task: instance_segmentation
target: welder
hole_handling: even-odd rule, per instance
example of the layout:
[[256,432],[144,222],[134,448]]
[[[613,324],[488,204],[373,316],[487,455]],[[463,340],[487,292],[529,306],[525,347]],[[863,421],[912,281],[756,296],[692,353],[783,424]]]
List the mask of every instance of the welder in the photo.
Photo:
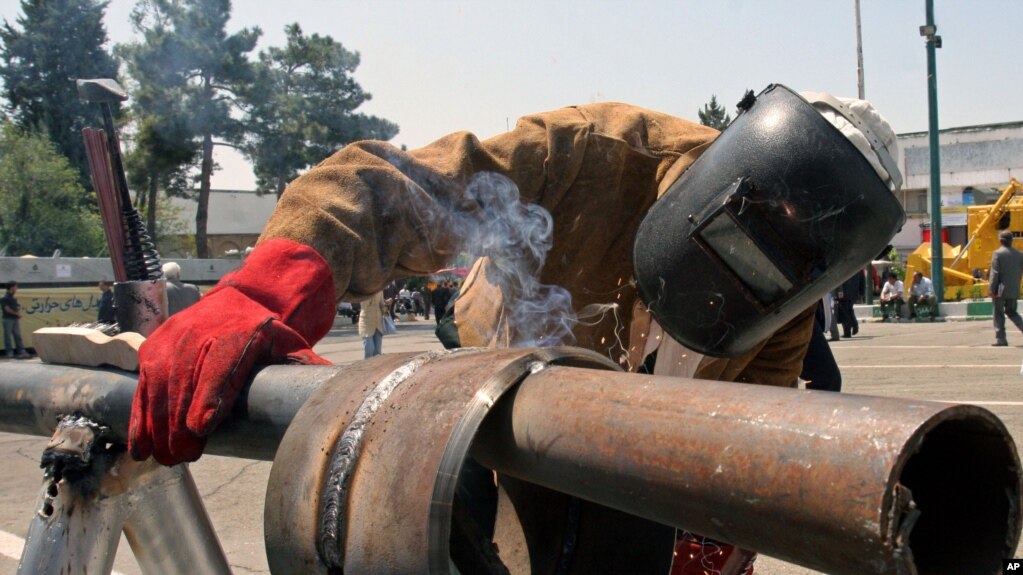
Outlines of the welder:
[[[464,222],[495,219],[490,187],[510,181],[527,216],[538,214],[543,255],[524,254],[543,284],[568,292],[575,313],[566,339],[532,333],[511,309],[523,290],[521,282],[507,282],[505,265],[483,249],[452,307],[460,346],[572,344],[598,351],[632,371],[788,387],[796,387],[819,299],[867,263],[900,228],[906,217],[893,193],[901,186],[894,131],[869,103],[773,86],[742,100],[738,117],[723,132],[655,111],[624,104],[604,103],[569,107],[521,118],[513,130],[482,141],[469,132],[457,132],[411,152],[375,140],[348,145],[289,184],[250,256],[195,305],[171,318],[141,346],[139,383],[132,408],[129,443],[131,455],[170,464],[198,459],[213,428],[228,414],[254,366],[272,363],[328,363],[311,349],[331,329],[338,297],[354,302],[379,291],[393,279],[426,274],[447,267],[463,248],[458,233]],[[751,572],[753,554],[691,534],[679,536],[677,558],[673,573],[686,574],[721,568],[733,553],[744,558],[736,572]]]

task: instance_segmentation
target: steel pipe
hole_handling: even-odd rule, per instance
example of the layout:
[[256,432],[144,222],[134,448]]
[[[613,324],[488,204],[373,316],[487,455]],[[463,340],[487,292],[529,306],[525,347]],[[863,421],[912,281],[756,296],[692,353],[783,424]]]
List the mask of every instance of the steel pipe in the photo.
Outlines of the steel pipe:
[[[459,479],[477,429],[497,401],[531,372],[555,364],[590,369],[616,369],[606,358],[579,348],[462,350],[456,352],[382,356],[353,365],[349,371],[319,388],[301,409],[279,448],[268,483],[264,519],[267,555],[272,573],[443,573],[555,573],[558,565],[572,563],[572,573],[596,572],[583,566],[596,566],[597,572],[666,573],[670,566],[674,529],[592,504],[581,505],[572,525],[570,496],[524,488],[515,494],[531,493],[496,513],[502,527],[494,545],[470,524],[471,508],[459,517],[460,504],[454,494],[468,485]],[[493,486],[492,474],[483,469],[482,487]],[[551,522],[530,519],[551,511]]]
[[[123,440],[127,437],[131,402],[137,382],[137,374],[112,369],[69,366],[24,361],[7,363],[0,372],[0,431],[49,437],[53,433],[60,415],[78,413],[109,427],[114,436]],[[205,453],[269,461],[273,459],[278,445],[293,417],[314,389],[343,371],[341,366],[269,366],[258,371],[244,391],[232,415],[210,439]]]
[[[456,440],[444,448],[436,477],[415,478],[429,496],[421,505],[436,512],[454,487],[452,473],[472,438],[472,455],[493,469],[525,481],[502,494],[517,515],[524,557],[532,561],[545,541],[531,530],[551,523],[539,520],[548,502],[563,506],[564,498],[537,496],[545,486],[558,493],[573,494],[629,516],[694,530],[830,573],[999,572],[1001,559],[1011,555],[1019,541],[1021,474],[1015,444],[997,417],[979,407],[637,375],[599,370],[586,351],[544,350],[545,357],[581,357],[588,369],[535,358],[519,362],[511,352],[479,352],[457,370],[430,360],[366,422],[383,439],[364,448],[378,457],[360,459],[355,466],[376,462],[366,478],[395,473],[420,453],[417,433],[443,413]],[[80,412],[124,435],[134,378],[112,371],[25,363],[11,365],[0,372],[0,430],[48,435],[60,413]],[[209,453],[272,455],[291,419],[316,387],[328,383],[357,408],[388,374],[362,361],[351,367],[269,367],[260,371],[229,422],[210,440]],[[393,529],[392,520],[373,521],[373,507],[353,493],[349,498],[363,518],[347,529],[365,540],[373,534],[358,529]],[[436,552],[445,525],[428,520],[416,527],[425,537],[423,563],[443,573]],[[431,397],[461,402],[464,413],[425,409],[416,397],[457,383],[461,393],[439,391]],[[326,469],[333,459],[323,456],[310,459]],[[310,494],[306,488],[293,493],[296,505]],[[378,518],[405,519],[380,507]],[[385,462],[384,452],[408,458]],[[476,385],[487,393],[465,396]],[[350,486],[373,485],[356,477]],[[348,414],[333,418],[347,426]],[[326,442],[323,453],[338,449]]]
[[999,573],[1002,558],[1011,556],[1019,540],[1021,471],[1016,448],[1006,428],[992,413],[975,406],[774,388],[551,366],[526,378],[484,423],[471,453],[482,463],[505,473],[633,514],[726,541],[828,573]]

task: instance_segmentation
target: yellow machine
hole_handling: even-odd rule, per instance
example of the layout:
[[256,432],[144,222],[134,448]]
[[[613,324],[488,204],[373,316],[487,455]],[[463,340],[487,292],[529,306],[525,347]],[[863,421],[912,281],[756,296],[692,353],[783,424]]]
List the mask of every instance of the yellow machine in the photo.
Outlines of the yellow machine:
[[[998,238],[998,232],[1006,228],[1014,232],[1014,242],[1023,241],[1023,193],[1023,184],[1011,177],[1010,182],[993,205],[969,206],[967,210],[967,242],[965,246],[953,246],[943,242],[943,269],[944,301],[956,301],[968,298],[988,297],[988,275],[992,254],[1000,245]],[[908,257],[905,275],[907,288],[914,272],[919,271],[926,277],[930,277],[932,256],[930,242],[924,242]]]

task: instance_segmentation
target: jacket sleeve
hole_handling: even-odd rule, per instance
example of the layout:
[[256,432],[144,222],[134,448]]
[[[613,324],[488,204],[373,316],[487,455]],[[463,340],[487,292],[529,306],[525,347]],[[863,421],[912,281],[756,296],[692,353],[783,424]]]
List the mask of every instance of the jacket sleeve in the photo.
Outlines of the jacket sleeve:
[[472,192],[473,177],[483,172],[501,174],[515,183],[524,203],[539,203],[555,217],[555,245],[573,231],[581,242],[601,244],[592,225],[595,215],[608,222],[605,237],[617,240],[624,226],[640,216],[656,197],[658,183],[672,165],[687,165],[718,132],[668,115],[621,104],[597,104],[552,111],[520,119],[514,130],[483,141],[466,132],[453,133],[421,149],[405,152],[383,142],[369,141],[350,144],[289,184],[259,241],[280,236],[314,247],[332,267],[337,292],[358,299],[381,289],[391,278],[427,274],[446,266],[464,247],[455,233],[462,217],[485,217],[486,207]]
[[796,387],[812,332],[816,306],[812,306],[803,312],[745,355],[737,358],[704,358],[695,374],[695,378],[758,384],[784,387]]
[[480,207],[462,193],[472,173],[481,170],[508,171],[508,166],[486,152],[473,135],[463,133],[451,135],[414,154],[400,150],[384,142],[366,141],[347,146],[294,181],[286,189],[259,240],[282,237],[311,246],[326,259],[331,268],[337,293],[358,300],[380,291],[394,277],[427,274],[442,267],[459,252],[459,246],[449,230],[453,223],[450,214],[455,212],[472,213]]

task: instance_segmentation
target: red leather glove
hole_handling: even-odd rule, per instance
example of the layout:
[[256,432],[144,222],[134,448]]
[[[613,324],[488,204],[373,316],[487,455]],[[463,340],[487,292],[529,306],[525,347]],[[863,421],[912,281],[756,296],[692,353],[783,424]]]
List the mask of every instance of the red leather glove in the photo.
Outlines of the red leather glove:
[[335,293],[331,272],[325,260],[316,251],[305,245],[279,238],[262,242],[246,259],[242,267],[227,275],[195,305],[170,317],[142,345],[139,352],[140,374],[132,405],[128,444],[132,457],[141,460],[153,455],[161,464],[169,465],[199,459],[209,434],[229,412],[255,365],[277,363],[330,364],[311,350],[311,345],[326,335],[332,325],[335,312]]

